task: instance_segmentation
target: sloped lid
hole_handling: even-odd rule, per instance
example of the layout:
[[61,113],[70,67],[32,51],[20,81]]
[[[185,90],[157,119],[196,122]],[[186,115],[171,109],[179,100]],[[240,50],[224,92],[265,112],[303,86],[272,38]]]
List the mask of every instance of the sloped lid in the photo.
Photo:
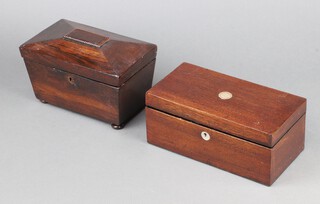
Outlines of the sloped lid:
[[153,108],[182,118],[232,135],[243,139],[269,147],[273,147],[290,128],[294,125],[297,120],[305,114],[306,110],[306,99],[239,79],[186,63],[184,63],[176,69],[147,92],[146,97],[146,105]]
[[106,31],[88,26],[63,19],[52,25],[22,45],[20,47],[21,55],[25,58],[45,64],[101,82],[115,86],[119,86],[127,80],[147,64],[155,58],[157,49],[156,45],[130,38]]

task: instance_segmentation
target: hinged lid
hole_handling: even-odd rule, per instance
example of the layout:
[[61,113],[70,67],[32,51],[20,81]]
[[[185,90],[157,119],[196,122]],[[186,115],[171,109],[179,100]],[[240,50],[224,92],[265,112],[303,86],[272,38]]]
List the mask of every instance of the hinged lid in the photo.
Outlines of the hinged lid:
[[146,99],[147,106],[217,130],[269,147],[273,147],[290,128],[294,125],[297,120],[305,114],[306,110],[306,99],[239,79],[222,74],[190,64],[184,63],[176,69],[147,92]]
[[61,20],[43,31],[22,45],[20,47],[21,55],[29,60],[48,65],[101,82],[115,86],[119,86],[127,80],[156,57],[156,45],[137,40],[81,24],[66,20]]

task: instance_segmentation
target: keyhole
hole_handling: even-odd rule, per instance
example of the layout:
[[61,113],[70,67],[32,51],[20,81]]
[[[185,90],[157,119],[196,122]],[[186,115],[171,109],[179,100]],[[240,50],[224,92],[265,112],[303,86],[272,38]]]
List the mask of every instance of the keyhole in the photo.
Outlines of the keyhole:
[[202,132],[201,133],[201,137],[206,141],[210,140],[210,136],[209,133],[208,133],[204,131]]
[[75,85],[74,79],[70,76],[68,76],[68,80],[70,84]]

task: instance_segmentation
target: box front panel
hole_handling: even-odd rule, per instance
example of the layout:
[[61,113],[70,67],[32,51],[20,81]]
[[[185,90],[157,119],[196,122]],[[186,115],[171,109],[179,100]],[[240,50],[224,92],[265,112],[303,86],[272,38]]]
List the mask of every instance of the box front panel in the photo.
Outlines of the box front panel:
[[253,180],[269,186],[270,180],[271,156],[271,149],[231,136],[194,123],[185,120],[150,108],[146,108],[147,132],[147,138],[148,142],[155,145],[183,155],[208,164]]
[[57,68],[48,67],[25,59],[25,62],[34,91],[35,94],[38,99],[60,107],[105,121],[110,123],[119,124],[119,107],[118,103],[119,93],[119,88],[110,86],[76,75],[63,71]]

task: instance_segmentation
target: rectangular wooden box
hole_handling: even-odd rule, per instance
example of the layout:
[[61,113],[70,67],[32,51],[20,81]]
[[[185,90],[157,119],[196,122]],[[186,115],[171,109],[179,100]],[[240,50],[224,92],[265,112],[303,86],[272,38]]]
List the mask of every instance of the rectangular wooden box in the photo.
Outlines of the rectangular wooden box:
[[147,140],[150,143],[183,155],[267,185],[271,185],[299,154],[304,148],[306,99],[273,89],[262,86],[189,64],[184,63],[176,69],[147,92],[146,99]]
[[120,129],[127,121],[145,107],[145,93],[152,85],[157,47],[156,45],[137,40],[81,24],[66,20],[60,20],[19,47],[25,62],[35,95],[39,100],[76,112],[99,119],[106,122],[111,123],[114,128]]

